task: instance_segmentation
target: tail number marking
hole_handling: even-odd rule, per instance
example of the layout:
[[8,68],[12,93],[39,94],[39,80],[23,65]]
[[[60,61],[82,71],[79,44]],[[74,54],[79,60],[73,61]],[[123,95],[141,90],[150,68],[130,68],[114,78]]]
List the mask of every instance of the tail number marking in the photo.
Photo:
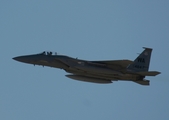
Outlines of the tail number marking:
[[138,58],[137,61],[141,63],[145,63],[145,59],[143,58]]

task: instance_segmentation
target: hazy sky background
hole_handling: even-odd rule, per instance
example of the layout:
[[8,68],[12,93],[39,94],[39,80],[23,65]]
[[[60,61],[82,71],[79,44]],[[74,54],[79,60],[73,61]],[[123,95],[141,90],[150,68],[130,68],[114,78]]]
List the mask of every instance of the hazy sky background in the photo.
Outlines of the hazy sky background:
[[[0,0],[0,51],[1,55],[0,72],[0,119],[3,120],[80,120],[144,120],[169,120],[169,30],[169,1],[167,0],[116,0],[62,0],[19,0],[15,1],[11,0]],[[155,77],[145,77],[151,81],[149,86],[142,86],[133,82],[120,82],[120,81],[105,85],[82,82],[69,79],[65,77],[67,73],[63,70],[52,68],[39,66],[35,66],[17,62],[12,59],[15,56],[39,53],[45,50],[53,51],[73,57],[77,57],[81,59],[92,60],[102,60],[125,59],[134,60],[138,54],[142,52],[144,46],[154,48],[151,59],[150,70],[156,70],[163,73]]]

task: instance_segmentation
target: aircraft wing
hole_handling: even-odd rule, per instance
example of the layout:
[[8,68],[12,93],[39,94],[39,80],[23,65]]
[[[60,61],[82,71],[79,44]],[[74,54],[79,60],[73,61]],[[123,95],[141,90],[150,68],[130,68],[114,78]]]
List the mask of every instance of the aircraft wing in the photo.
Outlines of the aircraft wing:
[[134,62],[130,60],[107,60],[105,61],[93,61],[91,62],[101,64],[112,65],[119,66],[123,68],[125,68],[130,64]]

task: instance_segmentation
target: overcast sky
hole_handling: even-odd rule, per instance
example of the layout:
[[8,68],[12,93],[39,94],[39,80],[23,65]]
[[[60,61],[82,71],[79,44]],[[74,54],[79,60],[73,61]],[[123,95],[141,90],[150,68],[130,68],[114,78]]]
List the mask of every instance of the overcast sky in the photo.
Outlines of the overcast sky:
[[[131,120],[169,120],[169,53],[169,1],[167,0],[113,0],[59,0],[19,0],[15,1],[11,0],[0,0],[0,50],[1,56],[0,69],[0,120],[7,120],[69,120],[122,120],[126,119]],[[149,70],[156,71],[163,73],[155,77],[146,77],[150,82],[150,86],[142,86],[133,82],[124,82],[120,81],[105,85],[75,81],[64,76],[68,73],[62,70],[54,68],[31,65],[17,62],[11,58],[22,55],[34,54],[39,53],[45,50],[59,52],[57,53],[88,60],[109,60],[126,59],[133,60],[143,51],[142,47],[148,47],[153,48],[153,51]]]

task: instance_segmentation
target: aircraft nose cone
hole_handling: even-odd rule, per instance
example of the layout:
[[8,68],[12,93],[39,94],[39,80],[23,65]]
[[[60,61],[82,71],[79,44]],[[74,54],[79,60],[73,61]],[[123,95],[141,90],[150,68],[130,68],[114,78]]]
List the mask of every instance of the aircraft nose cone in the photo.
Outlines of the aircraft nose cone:
[[15,57],[11,59],[17,60],[17,57]]
[[14,57],[13,59],[20,62],[29,63],[30,61],[30,57],[28,56],[17,56],[19,57]]
[[26,55],[24,56],[18,56],[11,59],[13,59],[20,62],[27,63],[32,63],[33,65],[34,61],[34,56],[30,55]]
[[23,61],[22,57],[13,57],[15,58],[11,58],[17,61],[23,62],[21,61]]

